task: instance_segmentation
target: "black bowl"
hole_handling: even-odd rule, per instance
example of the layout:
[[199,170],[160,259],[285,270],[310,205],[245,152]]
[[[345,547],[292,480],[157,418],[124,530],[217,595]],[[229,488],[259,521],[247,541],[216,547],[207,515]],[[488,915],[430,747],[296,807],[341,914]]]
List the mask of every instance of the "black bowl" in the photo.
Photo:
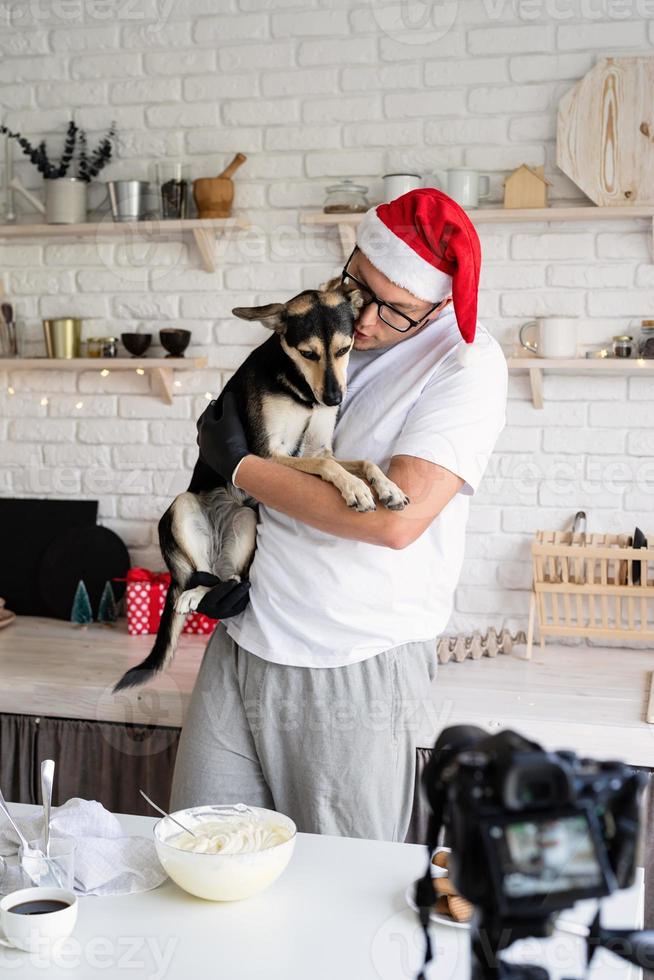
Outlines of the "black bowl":
[[142,357],[146,351],[150,347],[152,340],[152,335],[143,333],[122,333],[120,336],[121,341],[126,350],[135,357]]
[[190,343],[191,335],[191,331],[177,328],[164,328],[159,331],[160,344],[169,352],[167,356],[172,357],[184,357],[184,352]]

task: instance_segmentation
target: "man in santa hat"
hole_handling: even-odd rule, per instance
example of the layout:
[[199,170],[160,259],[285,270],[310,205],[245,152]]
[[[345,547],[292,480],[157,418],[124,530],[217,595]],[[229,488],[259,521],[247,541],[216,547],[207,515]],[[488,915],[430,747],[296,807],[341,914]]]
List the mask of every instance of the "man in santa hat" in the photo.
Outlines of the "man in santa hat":
[[205,654],[178,750],[171,804],[174,809],[215,800],[274,808],[293,817],[300,831],[404,841],[413,805],[417,746],[431,746],[440,727],[433,700],[437,639],[447,626],[462,565],[469,505],[505,420],[507,369],[501,348],[476,318],[480,254],[478,236],[463,209],[436,189],[420,189],[368,211],[359,225],[356,245],[342,276],[364,294],[348,371],[348,389],[335,432],[334,457],[373,459],[411,499],[405,511],[360,514],[349,509],[334,485],[249,453],[239,418],[229,403],[218,420],[211,405],[198,422],[200,452],[210,465],[261,503],[257,548],[251,568],[250,605],[216,629]]

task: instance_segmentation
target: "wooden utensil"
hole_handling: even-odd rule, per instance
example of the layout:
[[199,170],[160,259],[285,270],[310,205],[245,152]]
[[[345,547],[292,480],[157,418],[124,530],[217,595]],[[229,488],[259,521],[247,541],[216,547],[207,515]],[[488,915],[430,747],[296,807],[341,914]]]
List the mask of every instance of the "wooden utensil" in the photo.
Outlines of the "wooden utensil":
[[228,166],[214,179],[231,178],[232,176],[241,165],[246,162],[247,157],[244,154],[239,152],[234,157]]
[[193,194],[199,218],[225,218],[230,216],[231,212],[234,194],[234,185],[231,177],[247,159],[243,153],[237,153],[225,169],[218,176],[211,178],[198,178],[193,183]]

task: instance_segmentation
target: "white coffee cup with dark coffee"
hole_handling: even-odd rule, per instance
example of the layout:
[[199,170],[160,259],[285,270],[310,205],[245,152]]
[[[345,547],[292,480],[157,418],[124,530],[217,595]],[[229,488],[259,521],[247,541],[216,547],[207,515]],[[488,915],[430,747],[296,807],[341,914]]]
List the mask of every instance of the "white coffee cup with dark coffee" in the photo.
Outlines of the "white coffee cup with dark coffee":
[[577,357],[578,331],[578,322],[575,317],[551,316],[532,320],[522,325],[519,330],[519,342],[523,348],[544,358],[573,358]]
[[36,887],[17,890],[3,897],[0,901],[0,926],[3,934],[0,938],[1,945],[29,952],[39,951],[58,940],[70,936],[75,926],[78,908],[77,896],[70,890],[54,887]]

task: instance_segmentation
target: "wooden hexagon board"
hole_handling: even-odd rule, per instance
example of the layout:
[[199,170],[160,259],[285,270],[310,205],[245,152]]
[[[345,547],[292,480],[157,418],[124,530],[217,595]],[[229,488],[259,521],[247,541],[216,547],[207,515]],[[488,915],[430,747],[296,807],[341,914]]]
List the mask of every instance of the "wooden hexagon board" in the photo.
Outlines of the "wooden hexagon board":
[[597,205],[604,206],[638,204],[654,204],[654,58],[646,57],[604,58],[563,97],[559,105],[557,127],[557,165]]

